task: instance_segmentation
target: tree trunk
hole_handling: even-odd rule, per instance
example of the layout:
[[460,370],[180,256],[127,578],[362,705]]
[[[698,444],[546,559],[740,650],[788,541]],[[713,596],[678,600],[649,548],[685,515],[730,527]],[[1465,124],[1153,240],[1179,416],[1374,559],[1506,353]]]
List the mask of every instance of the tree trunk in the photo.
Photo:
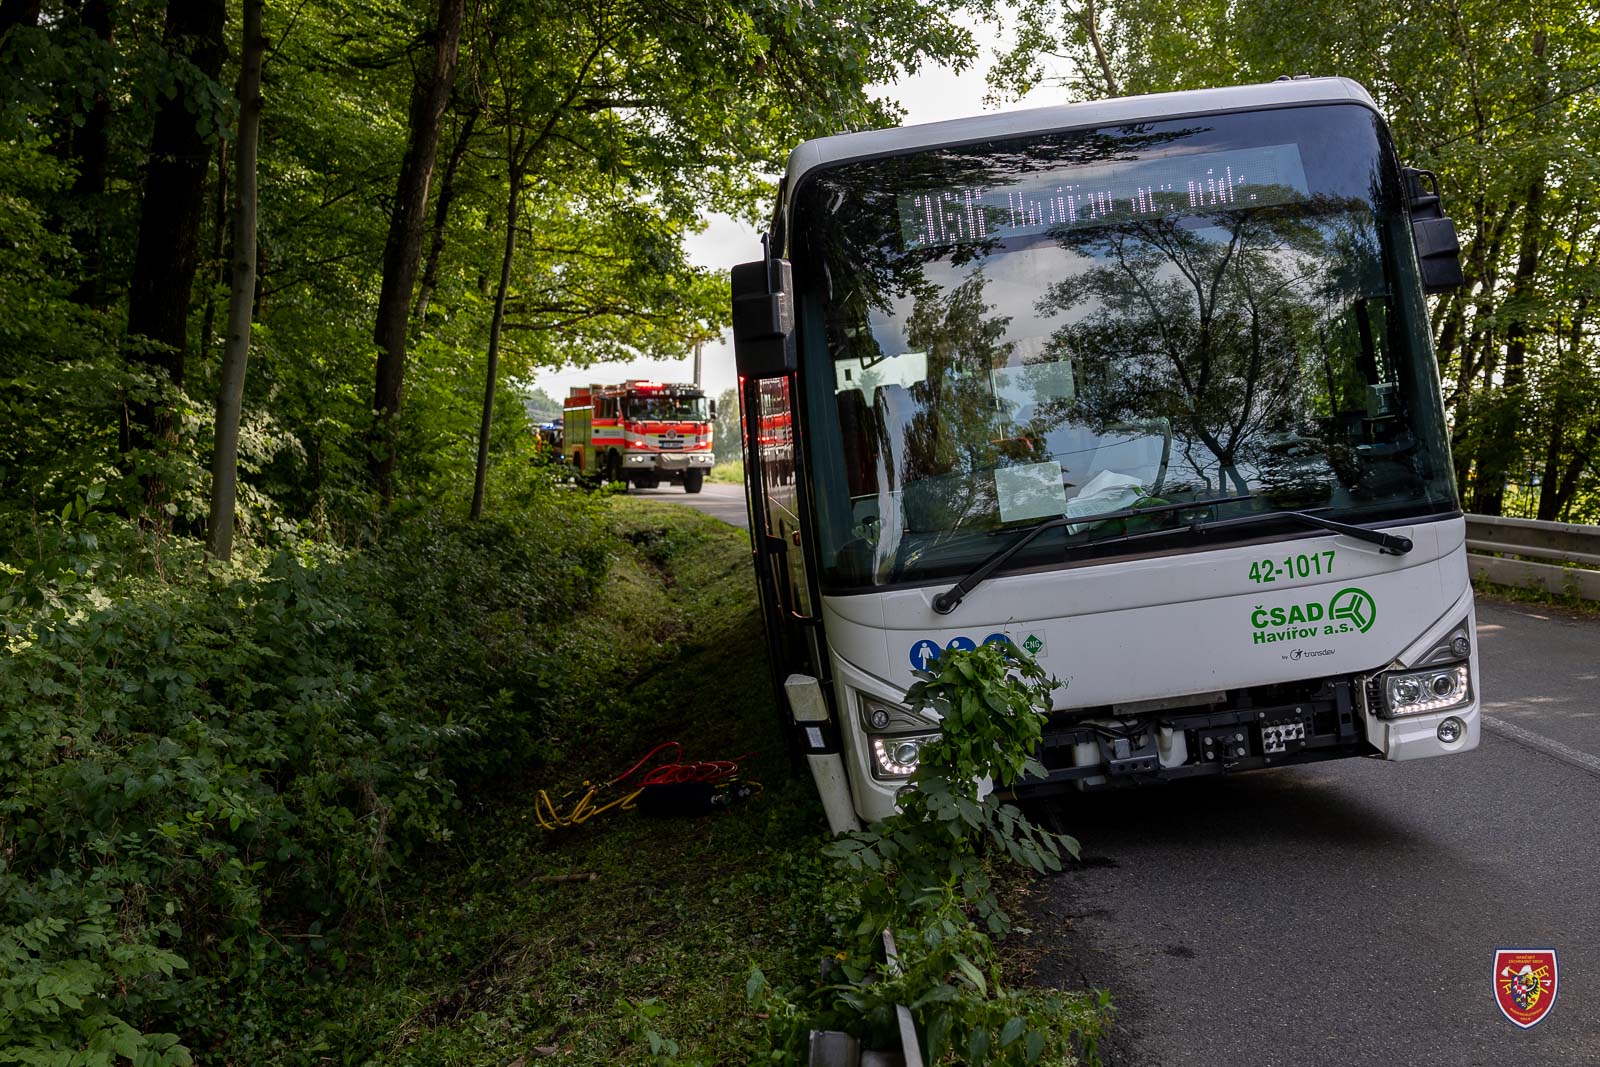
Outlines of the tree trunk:
[[1110,60],[1098,27],[1098,12],[1095,5],[1095,0],[1085,0],[1082,11],[1074,11],[1068,7],[1069,16],[1075,19],[1086,33],[1106,88],[1106,96],[1111,97],[1120,96],[1122,92],[1120,84],[1111,67]]
[[[187,0],[168,4],[163,42],[174,66],[192,68],[171,97],[161,99],[155,117],[143,187],[137,246],[128,299],[128,362],[152,372],[160,386],[183,387],[190,297],[196,268],[209,150],[192,108],[206,106],[198,101],[198,86],[186,83],[195,75],[214,81],[220,74],[226,52],[223,36],[227,8],[223,0]],[[124,452],[162,446],[172,441],[174,421],[167,399],[158,396],[133,399],[124,404],[122,442]],[[146,470],[141,477],[147,504],[159,504],[166,491],[158,475]]]
[[1554,516],[1559,519],[1565,512],[1574,497],[1582,475],[1596,453],[1596,446],[1600,444],[1600,420],[1591,423],[1573,451],[1559,485],[1554,505]]
[[470,141],[480,110],[475,106],[465,116],[458,132],[443,174],[433,218],[432,233],[412,318],[414,325],[421,326],[438,283],[438,272],[446,237],[449,212],[456,194],[455,180]]
[[1581,352],[1589,295],[1583,294],[1573,310],[1566,345],[1559,350],[1558,371],[1552,384],[1556,393],[1548,435],[1536,517],[1541,520],[1555,520],[1563,506],[1560,458],[1566,440],[1567,422],[1571,414],[1572,387],[1582,373]]
[[1457,486],[1465,504],[1475,452],[1467,447],[1467,429],[1472,423],[1474,400],[1472,382],[1483,363],[1479,355],[1492,349],[1494,332],[1490,325],[1493,315],[1497,285],[1497,266],[1504,237],[1517,210],[1517,205],[1511,202],[1499,214],[1485,232],[1481,220],[1487,216],[1482,204],[1475,206],[1474,214],[1480,221],[1480,228],[1471,241],[1470,264],[1470,284],[1475,287],[1476,296],[1471,298],[1472,310],[1471,329],[1463,343],[1456,369],[1455,391],[1452,395],[1452,432],[1450,437]]
[[237,94],[240,112],[236,151],[236,203],[232,239],[232,281],[229,304],[228,335],[223,354],[216,417],[207,548],[212,556],[223,561],[231,558],[237,483],[237,451],[257,273],[257,160],[262,103],[260,85],[265,42],[262,33],[262,0],[242,0],[243,46]]
[[408,148],[403,158],[383,256],[382,277],[373,338],[379,349],[375,377],[374,409],[376,416],[371,442],[370,469],[385,505],[392,499],[395,449],[393,421],[401,407],[409,316],[425,228],[430,183],[437,155],[442,119],[454,80],[464,15],[464,0],[438,0],[437,20],[430,37],[432,49],[429,62],[417,72],[410,106]]
[[228,282],[231,268],[227,249],[229,158],[227,141],[219,141],[216,159],[216,183],[213,201],[211,262],[215,264],[216,274],[215,283],[207,286],[200,337],[200,357],[203,363],[209,356],[215,320],[217,288]]
[[473,496],[469,516],[474,520],[481,517],[484,502],[489,445],[497,377],[499,351],[516,244],[521,192],[527,158],[524,153],[524,140],[520,135],[511,156],[505,238],[499,284],[497,288],[488,344],[485,391],[480,426]]
[[[1543,210],[1545,191],[1545,171],[1540,163],[1527,187],[1517,265],[1507,301],[1514,312],[1505,330],[1506,345],[1501,397],[1490,412],[1489,431],[1480,454],[1473,509],[1480,514],[1499,515],[1503,509],[1505,484],[1513,466],[1521,457],[1518,434],[1525,382],[1525,368],[1537,276],[1543,242]],[[1533,32],[1531,48],[1533,64],[1542,68],[1548,39],[1543,29]],[[1540,107],[1550,99],[1548,71],[1536,75],[1537,96]]]
[[1490,412],[1490,429],[1481,452],[1473,508],[1477,514],[1498,515],[1502,512],[1506,479],[1520,454],[1517,438],[1526,376],[1526,360],[1532,313],[1528,305],[1535,299],[1535,279],[1539,268],[1542,245],[1544,178],[1542,172],[1530,182],[1525,205],[1518,260],[1507,301],[1515,311],[1507,327],[1501,395]]
[[[74,227],[71,237],[80,259],[82,276],[71,297],[75,302],[91,307],[102,307],[105,302],[104,266],[102,242],[105,208],[104,200],[109,162],[109,128],[111,112],[110,94],[107,88],[99,87],[81,125],[72,129],[71,148],[77,171],[71,191],[72,199],[88,216]],[[110,54],[114,33],[109,0],[84,0],[80,14],[81,22],[104,46],[105,78],[110,83],[113,59]]]

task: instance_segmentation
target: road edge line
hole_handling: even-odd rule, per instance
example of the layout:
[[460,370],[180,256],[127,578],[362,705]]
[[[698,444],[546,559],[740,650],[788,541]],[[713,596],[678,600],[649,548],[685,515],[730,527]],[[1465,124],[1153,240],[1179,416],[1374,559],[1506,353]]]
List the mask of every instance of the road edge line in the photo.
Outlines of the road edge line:
[[1600,758],[1550,739],[1510,722],[1480,713],[1481,722],[1483,726],[1499,736],[1534,750],[1594,775],[1600,778]]

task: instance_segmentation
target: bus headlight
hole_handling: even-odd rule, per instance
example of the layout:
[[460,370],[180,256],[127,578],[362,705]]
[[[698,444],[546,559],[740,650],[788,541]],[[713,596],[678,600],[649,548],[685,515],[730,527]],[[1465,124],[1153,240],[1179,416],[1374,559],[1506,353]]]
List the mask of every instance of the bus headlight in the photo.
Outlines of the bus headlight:
[[872,737],[873,769],[876,778],[905,778],[911,776],[918,767],[921,745],[929,740],[930,736]]
[[937,736],[937,723],[899,704],[858,693],[859,720],[863,728],[872,757],[870,767],[873,777],[879,779],[902,779],[910,777],[918,767],[921,745]]
[[1460,707],[1470,702],[1470,672],[1467,664],[1459,664],[1447,668],[1389,674],[1384,677],[1384,699],[1386,716],[1393,717],[1431,713]]

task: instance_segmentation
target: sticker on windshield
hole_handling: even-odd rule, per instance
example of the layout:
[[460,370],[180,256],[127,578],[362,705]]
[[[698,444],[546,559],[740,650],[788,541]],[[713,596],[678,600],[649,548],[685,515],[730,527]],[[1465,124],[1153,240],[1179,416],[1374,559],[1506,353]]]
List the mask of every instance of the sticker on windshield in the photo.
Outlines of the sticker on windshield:
[[1255,605],[1250,617],[1254,644],[1267,644],[1279,642],[1368,632],[1375,623],[1377,610],[1374,598],[1363,589],[1348,587],[1336,593],[1326,604],[1319,600],[1300,601],[1278,606]]
[[993,472],[1001,519],[1006,522],[1063,515],[1067,506],[1061,466],[1057,461],[1052,460],[1044,462],[1001,467]]

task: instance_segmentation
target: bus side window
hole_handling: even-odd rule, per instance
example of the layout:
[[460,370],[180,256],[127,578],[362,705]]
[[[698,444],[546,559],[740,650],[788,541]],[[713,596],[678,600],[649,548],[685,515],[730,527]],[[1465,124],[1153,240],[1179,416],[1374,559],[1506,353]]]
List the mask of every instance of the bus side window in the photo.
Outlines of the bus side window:
[[759,384],[758,445],[766,530],[769,537],[782,543],[782,550],[769,555],[775,584],[786,591],[785,598],[790,610],[799,616],[811,616],[811,611],[798,514],[792,396],[790,378],[763,379]]

